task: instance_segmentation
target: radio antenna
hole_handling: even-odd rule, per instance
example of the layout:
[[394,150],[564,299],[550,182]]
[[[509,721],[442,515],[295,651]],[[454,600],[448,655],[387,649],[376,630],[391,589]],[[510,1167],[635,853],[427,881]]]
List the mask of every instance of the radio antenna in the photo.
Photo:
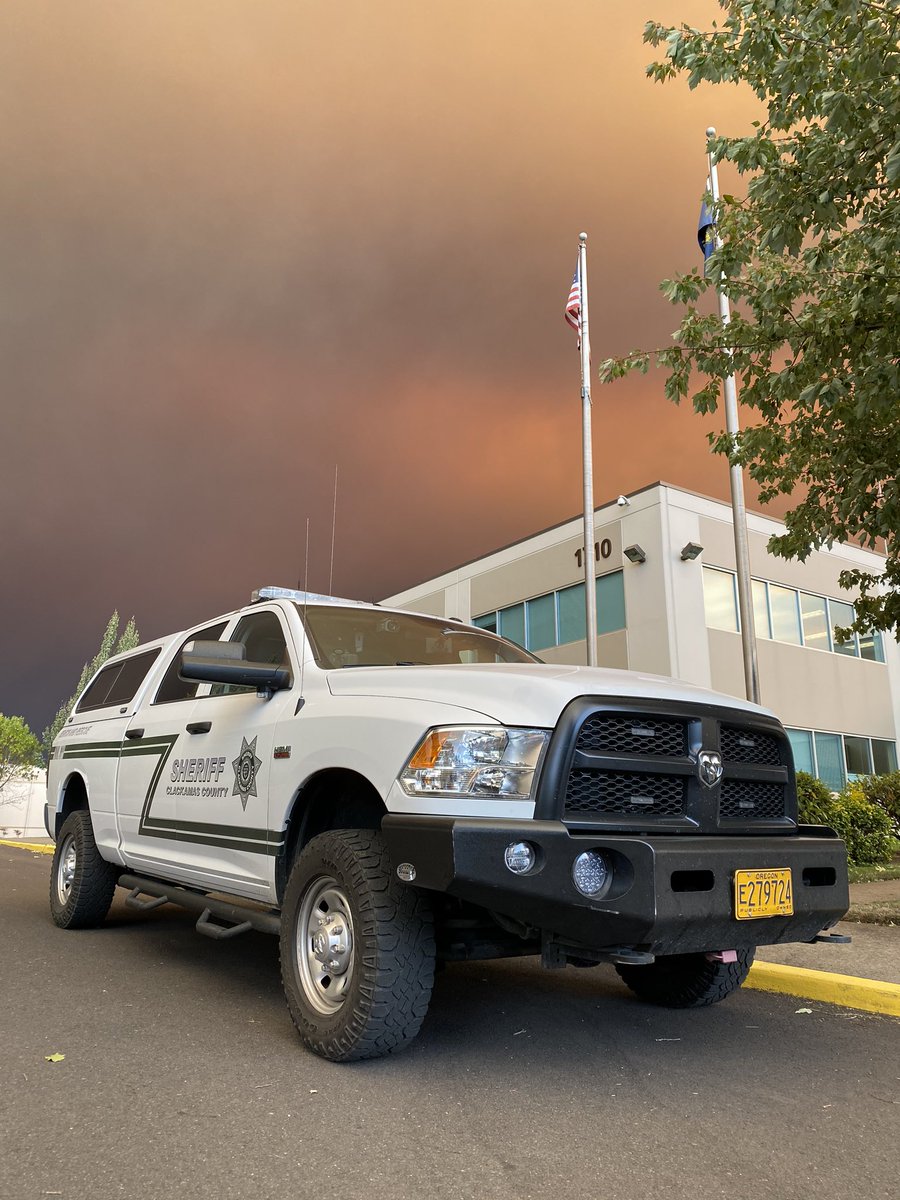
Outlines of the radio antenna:
[[328,591],[329,595],[333,594],[333,578],[334,556],[335,539],[336,517],[337,491],[338,481],[338,463],[335,464],[334,483],[333,512],[330,571]]
[[310,525],[310,520],[307,515],[306,522],[306,538],[304,572],[303,591],[304,598],[303,603],[303,618],[304,644],[300,667],[300,696],[294,714],[298,713],[304,702],[303,692],[305,663],[310,643],[307,624],[308,588],[309,533]]

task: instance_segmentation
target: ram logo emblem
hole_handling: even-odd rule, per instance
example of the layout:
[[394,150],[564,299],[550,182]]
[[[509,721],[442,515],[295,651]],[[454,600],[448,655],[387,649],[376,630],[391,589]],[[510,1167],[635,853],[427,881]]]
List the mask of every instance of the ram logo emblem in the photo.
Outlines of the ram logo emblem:
[[702,784],[711,788],[718,784],[723,774],[723,766],[720,754],[716,752],[701,751],[698,757],[698,774]]

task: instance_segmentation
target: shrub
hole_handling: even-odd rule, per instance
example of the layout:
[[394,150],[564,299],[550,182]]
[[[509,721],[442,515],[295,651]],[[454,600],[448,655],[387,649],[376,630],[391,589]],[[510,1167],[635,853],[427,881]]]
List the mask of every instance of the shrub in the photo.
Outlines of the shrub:
[[800,823],[830,825],[833,814],[834,797],[824,783],[817,778],[803,771],[798,771],[796,777]]
[[895,837],[900,835],[900,770],[887,774],[867,777],[859,782],[867,801],[878,805],[886,811],[891,819]]
[[801,823],[826,825],[834,829],[846,844],[849,862],[853,865],[882,863],[890,860],[892,845],[892,820],[883,808],[867,799],[862,782],[851,783],[835,797],[822,782],[803,772],[797,772],[799,814]]
[[847,833],[845,837],[848,849],[848,859],[854,865],[876,864],[889,861],[892,854],[892,820],[883,808],[867,799],[860,782],[847,785],[836,801],[845,815]]

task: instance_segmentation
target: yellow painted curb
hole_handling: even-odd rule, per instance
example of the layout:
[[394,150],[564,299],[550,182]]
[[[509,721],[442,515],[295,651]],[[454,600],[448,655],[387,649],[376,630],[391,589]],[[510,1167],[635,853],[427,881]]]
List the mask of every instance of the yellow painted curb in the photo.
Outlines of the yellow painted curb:
[[900,1017],[900,985],[896,984],[778,964],[757,961],[751,968],[744,986],[760,990],[781,993],[871,1012]]
[[37,853],[50,855],[54,854],[55,846],[45,844],[31,843],[15,840],[0,839],[0,845],[22,848]]

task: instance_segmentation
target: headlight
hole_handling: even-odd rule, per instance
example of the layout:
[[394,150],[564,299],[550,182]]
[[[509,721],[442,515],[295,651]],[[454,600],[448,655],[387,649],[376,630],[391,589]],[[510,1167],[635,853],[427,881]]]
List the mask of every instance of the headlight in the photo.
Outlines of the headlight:
[[536,772],[550,735],[546,730],[511,728],[450,728],[431,730],[421,742],[398,779],[406,794],[417,796],[423,795],[494,798],[514,800],[530,800]]

